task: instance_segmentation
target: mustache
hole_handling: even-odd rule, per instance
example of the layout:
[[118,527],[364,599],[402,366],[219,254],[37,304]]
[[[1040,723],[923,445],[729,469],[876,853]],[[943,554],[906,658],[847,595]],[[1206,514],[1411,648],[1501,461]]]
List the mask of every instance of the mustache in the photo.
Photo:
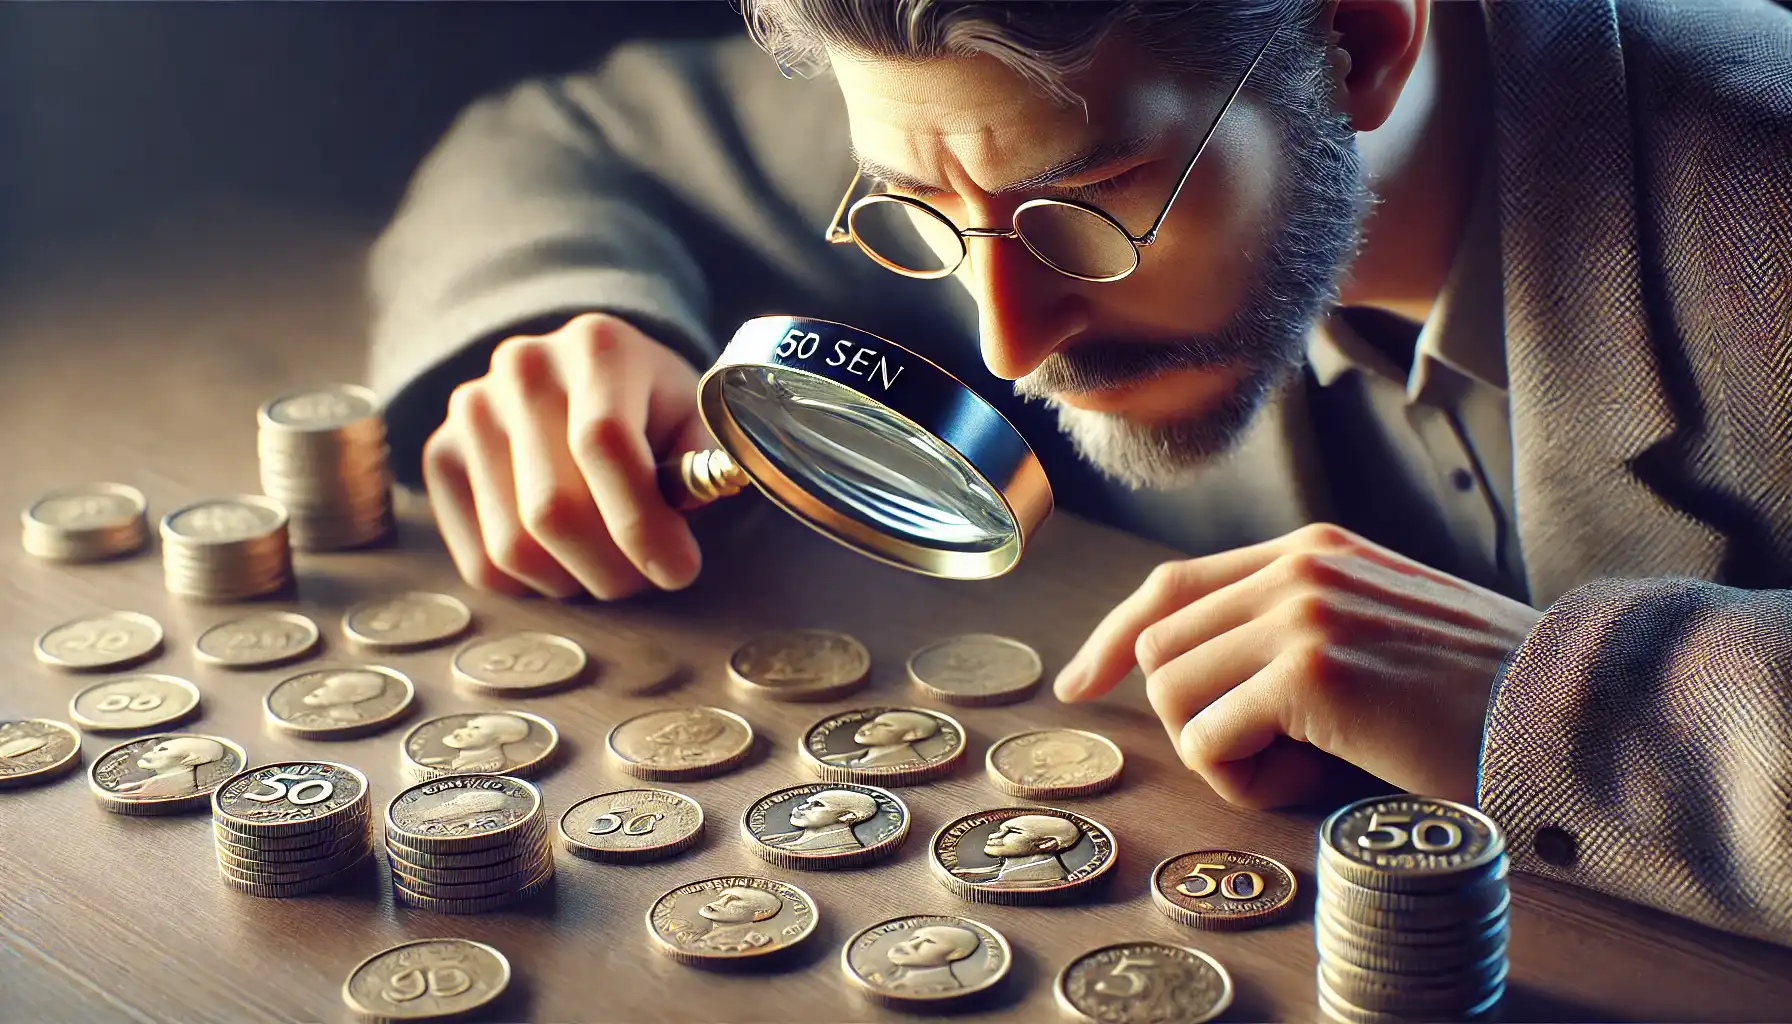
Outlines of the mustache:
[[1251,368],[1282,361],[1279,354],[1266,352],[1262,344],[1230,332],[1191,336],[1169,342],[1149,342],[1103,339],[1081,341],[1051,354],[1035,370],[1014,382],[1015,393],[1021,397],[1043,399],[1056,394],[1106,390],[1130,386],[1170,372],[1246,366]]

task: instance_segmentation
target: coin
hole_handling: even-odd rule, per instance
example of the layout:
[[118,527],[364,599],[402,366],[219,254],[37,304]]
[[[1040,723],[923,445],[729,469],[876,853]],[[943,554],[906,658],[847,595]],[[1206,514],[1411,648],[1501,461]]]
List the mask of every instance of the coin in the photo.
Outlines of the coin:
[[343,630],[349,638],[366,647],[387,650],[406,650],[426,647],[458,637],[470,627],[472,617],[469,608],[457,598],[444,594],[420,592],[411,592],[366,601],[351,607],[344,615]]
[[389,845],[388,850],[390,866],[396,881],[421,894],[433,895],[422,887],[486,883],[534,877],[551,859],[551,849],[544,847],[536,848],[509,858],[477,866],[430,867],[416,864],[394,854]]
[[555,876],[551,867],[522,886],[488,896],[455,898],[440,898],[414,892],[404,885],[394,884],[393,889],[395,903],[417,909],[438,913],[457,914],[476,914],[509,908],[537,897],[552,888]]
[[1497,826],[1478,810],[1448,800],[1395,794],[1361,800],[1334,811],[1320,827],[1320,856],[1328,868],[1346,880],[1374,888],[1401,891],[1459,888],[1471,874],[1489,869],[1504,853],[1504,839]]
[[893,1004],[942,1005],[995,987],[1008,975],[1014,955],[1003,934],[972,919],[946,915],[911,915],[888,920],[864,929],[852,936],[842,949],[841,964],[847,978],[876,999]]
[[406,716],[414,697],[414,684],[404,675],[387,667],[368,666],[322,668],[292,676],[276,684],[264,698],[264,712],[269,723],[283,732],[315,740],[347,739],[379,732]]
[[349,766],[324,761],[288,761],[261,766],[241,772],[225,781],[212,795],[213,821],[238,832],[273,838],[317,831],[337,821],[356,822],[366,815],[368,784],[364,774]]
[[752,727],[741,716],[713,707],[695,706],[658,710],[635,716],[615,726],[608,735],[607,746],[623,770],[638,778],[655,781],[674,781],[698,779],[724,773],[743,763],[750,754],[754,736]]
[[0,719],[0,788],[24,787],[51,780],[71,771],[81,763],[80,734],[68,725],[48,719]]
[[558,829],[562,845],[573,855],[600,861],[626,862],[664,859],[687,850],[700,839],[705,822],[701,806],[689,796],[663,789],[629,789],[586,798],[568,809],[559,820]]
[[519,897],[519,892],[544,881],[552,872],[552,852],[545,855],[537,854],[518,858],[516,870],[494,877],[485,877],[491,869],[473,869],[467,872],[439,869],[432,872],[435,878],[425,879],[398,866],[394,868],[393,883],[411,895],[442,901],[485,900],[502,896]]
[[1328,987],[1324,973],[1319,976],[1317,1002],[1323,1019],[1351,1024],[1403,1024],[1415,1020],[1446,1020],[1454,1022],[1489,1021],[1499,1019],[1500,1006],[1505,994],[1505,984],[1497,985],[1483,1001],[1464,1010],[1423,1011],[1419,1013],[1407,1012],[1386,1012],[1363,1009],[1342,999]]
[[373,863],[371,855],[365,852],[344,865],[325,874],[313,877],[302,877],[293,881],[267,882],[252,880],[220,869],[220,878],[229,887],[244,894],[260,898],[288,898],[332,890],[365,874]]
[[71,671],[106,670],[136,664],[154,655],[162,646],[163,630],[157,621],[141,613],[112,611],[60,624],[47,630],[37,638],[34,648],[37,659],[44,664]]
[[[270,867],[279,865],[319,861],[350,848],[368,849],[372,837],[368,829],[357,829],[334,835],[322,842],[293,847],[262,843],[214,824],[214,844],[222,860],[226,857]],[[299,837],[308,840],[316,836]]]
[[410,729],[400,744],[412,772],[430,777],[452,774],[506,774],[527,778],[546,768],[558,746],[558,732],[552,724],[538,716],[520,711],[505,710],[451,714],[430,719]]
[[784,868],[823,869],[858,867],[884,859],[896,853],[908,835],[911,819],[906,805],[894,793],[875,787],[845,783],[822,783],[790,787],[772,792],[748,807],[742,817],[741,832],[750,850],[762,858]]
[[541,811],[541,792],[534,784],[506,775],[454,775],[421,783],[399,793],[386,808],[386,839],[426,853],[476,850],[505,845],[528,831]]
[[234,497],[205,500],[176,509],[163,517],[160,528],[165,589],[173,595],[203,601],[232,601],[284,591],[293,580],[288,512],[282,503],[258,494]]
[[204,631],[195,642],[195,656],[202,662],[227,668],[250,668],[280,664],[305,657],[319,644],[320,634],[314,622],[306,616],[289,612],[264,612],[220,623]]
[[[439,853],[416,850],[388,834],[386,841],[388,855],[397,869],[408,871],[415,869],[448,872],[477,871],[520,858],[538,856],[545,847],[547,832],[542,817],[524,823],[521,831],[501,836],[495,840],[474,836],[467,838],[466,843],[479,848],[467,849],[460,844],[439,847],[455,852]],[[498,842],[496,846],[478,847],[481,842]]]
[[1374,926],[1420,928],[1441,927],[1467,920],[1478,920],[1504,910],[1510,900],[1506,882],[1509,863],[1502,858],[1495,875],[1453,891],[1437,893],[1390,893],[1356,885],[1334,876],[1320,875],[1318,897],[1344,919]]
[[89,785],[103,809],[124,814],[168,814],[209,807],[211,793],[225,780],[243,770],[248,760],[241,746],[221,737],[190,733],[170,733],[134,739],[108,749],[94,761],[88,772]]
[[200,692],[191,682],[173,676],[152,674],[138,674],[94,684],[77,692],[71,700],[69,710],[71,720],[88,731],[131,731],[154,728],[183,720],[191,716],[199,706]]
[[1079,814],[1052,808],[1002,808],[977,812],[949,821],[934,834],[930,843],[929,869],[953,893],[971,901],[1014,905],[1056,902],[1071,898],[1101,881],[1117,859],[1117,840],[1106,827]]
[[246,495],[232,498],[209,499],[184,506],[167,514],[163,522],[163,532],[181,539],[216,545],[225,545],[268,538],[286,526],[286,510],[277,501],[261,496]]
[[1232,1004],[1233,986],[1229,973],[1216,959],[1199,950],[1157,942],[1136,942],[1105,946],[1080,955],[1058,975],[1055,989],[1059,1005],[1082,1020],[1110,1024],[1201,1024],[1217,1017]]
[[1112,789],[1121,777],[1124,759],[1119,747],[1101,735],[1074,729],[1046,729],[1018,733],[1003,737],[990,746],[986,756],[986,771],[993,785],[1007,794],[1030,799],[1056,799],[1095,795]]
[[817,629],[795,629],[762,633],[735,649],[728,662],[729,675],[738,685],[777,700],[826,700],[845,695],[863,685],[869,677],[870,654],[860,641],[844,633]]
[[651,943],[660,951],[686,964],[699,965],[738,962],[794,948],[814,933],[818,914],[813,900],[803,890],[783,882],[755,876],[723,876],[684,884],[663,894],[647,910],[646,921]]
[[932,698],[963,706],[987,706],[1011,703],[1027,699],[1036,691],[1043,675],[1042,660],[1033,648],[1017,640],[990,634],[965,634],[934,643],[915,652],[908,661],[908,672],[912,683]]
[[137,489],[117,483],[92,483],[53,492],[34,501],[22,512],[22,546],[32,556],[54,561],[75,562],[94,561],[129,554],[141,549],[148,541],[145,497]]
[[330,431],[353,425],[375,415],[379,409],[377,396],[366,388],[350,385],[335,385],[325,388],[282,395],[268,401],[258,412],[263,426],[277,428],[292,428],[307,431]]
[[586,652],[578,643],[566,637],[540,632],[519,632],[471,640],[456,651],[451,662],[452,671],[459,681],[476,690],[499,695],[524,692],[545,693],[564,688],[578,681],[588,663]]
[[1290,869],[1279,861],[1257,854],[1227,850],[1206,850],[1179,855],[1162,861],[1152,873],[1151,892],[1153,903],[1172,920],[1205,930],[1233,930],[1269,924],[1285,917],[1292,908],[1298,882]]
[[966,746],[963,727],[954,719],[941,713],[915,708],[875,707],[849,710],[825,718],[807,729],[799,748],[801,757],[822,779],[906,786],[935,779],[951,773],[963,759]]

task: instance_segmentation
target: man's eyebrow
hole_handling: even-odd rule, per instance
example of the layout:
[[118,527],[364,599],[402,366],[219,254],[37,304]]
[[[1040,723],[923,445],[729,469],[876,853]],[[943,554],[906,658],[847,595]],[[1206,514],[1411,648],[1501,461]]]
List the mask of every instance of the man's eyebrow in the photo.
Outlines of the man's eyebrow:
[[[1084,152],[1027,178],[1007,183],[987,190],[989,195],[997,196],[1051,187],[1069,179],[1134,158],[1154,148],[1161,141],[1158,135],[1144,135],[1124,139],[1104,141]],[[924,195],[947,192],[944,187],[864,156],[854,147],[851,153],[864,175],[877,179],[897,189]]]

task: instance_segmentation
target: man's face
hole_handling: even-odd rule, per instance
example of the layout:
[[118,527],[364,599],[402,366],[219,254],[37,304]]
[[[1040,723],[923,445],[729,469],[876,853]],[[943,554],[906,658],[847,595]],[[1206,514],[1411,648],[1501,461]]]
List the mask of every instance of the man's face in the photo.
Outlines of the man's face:
[[137,762],[138,767],[154,772],[161,772],[181,765],[184,758],[185,751],[169,743],[163,743],[144,753]]
[[[1347,131],[1324,95],[1267,104],[1248,91],[1233,105],[1135,272],[1118,282],[1087,283],[1056,273],[1015,240],[973,239],[957,276],[979,304],[982,355],[991,372],[1016,381],[1017,392],[1057,406],[1062,426],[1097,466],[1133,485],[1168,486],[1235,442],[1257,409],[1300,368],[1307,329],[1330,299],[1358,237],[1362,175]],[[1066,81],[1088,108],[1057,103],[990,56],[957,57],[912,64],[831,56],[849,111],[854,146],[863,161],[916,180],[891,189],[932,205],[959,227],[1009,227],[1018,204],[1038,197],[1082,198],[1117,218],[1135,237],[1147,231],[1245,67],[1210,75],[1164,69],[1134,43],[1118,38],[1104,46],[1091,69]],[[1077,169],[1049,185],[1023,184],[1101,147],[1115,147],[1122,155]],[[1278,45],[1315,51],[1302,59],[1323,63],[1321,50],[1289,29]],[[1289,75],[1267,60],[1257,73]]]
[[749,893],[736,889],[724,889],[716,900],[699,907],[699,914],[709,920],[723,924],[736,924],[752,922],[762,905]]
[[868,746],[892,746],[908,741],[908,732],[898,724],[891,722],[880,716],[860,726],[854,736],[855,742]]
[[886,954],[888,961],[899,966],[921,968],[939,967],[963,958],[959,936],[952,934],[963,930],[935,927],[918,929],[911,938],[891,945]]
[[490,746],[498,739],[487,723],[476,720],[462,725],[444,736],[441,742],[450,749],[474,749]]
[[790,820],[793,826],[800,828],[819,828],[838,824],[845,813],[843,809],[834,807],[817,794],[806,799],[791,811]]
[[1051,840],[1039,836],[1024,827],[1009,822],[992,831],[985,841],[984,852],[986,856],[1005,858],[1031,856],[1054,846]]

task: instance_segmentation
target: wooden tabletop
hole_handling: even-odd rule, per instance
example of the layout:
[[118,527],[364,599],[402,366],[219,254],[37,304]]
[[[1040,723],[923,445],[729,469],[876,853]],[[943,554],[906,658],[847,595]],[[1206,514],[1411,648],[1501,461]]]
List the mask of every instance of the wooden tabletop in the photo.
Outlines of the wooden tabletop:
[[[1062,707],[1046,692],[1019,706],[949,710],[967,726],[972,756],[952,779],[902,791],[916,820],[896,859],[864,870],[822,873],[778,870],[742,849],[735,830],[744,806],[765,791],[813,779],[795,755],[803,728],[832,710],[874,702],[929,704],[904,681],[905,657],[920,644],[965,630],[1005,633],[1034,645],[1054,673],[1104,612],[1172,551],[1063,515],[1050,522],[1017,572],[975,585],[933,581],[862,560],[748,498],[706,526],[706,572],[691,590],[605,606],[509,600],[468,591],[457,578],[419,500],[407,500],[395,548],[298,558],[298,599],[272,605],[310,613],[327,635],[321,659],[377,661],[411,674],[420,691],[412,718],[512,704],[553,720],[569,750],[540,782],[552,816],[584,797],[634,783],[603,756],[608,727],[641,710],[687,702],[729,707],[752,721],[762,748],[744,770],[675,787],[703,803],[710,827],[699,847],[671,861],[639,866],[597,865],[559,853],[552,897],[517,911],[456,918],[394,907],[385,877],[337,894],[284,899],[241,896],[218,882],[206,815],[136,819],[102,812],[79,774],[0,798],[0,1020],[155,1022],[349,1020],[338,991],[352,966],[378,949],[417,936],[460,936],[492,943],[511,959],[517,980],[494,1018],[542,1021],[830,1021],[903,1019],[853,994],[838,968],[839,945],[856,929],[901,913],[961,913],[1002,929],[1017,951],[1007,991],[963,1020],[1057,1020],[1050,983],[1078,952],[1127,938],[1193,944],[1226,964],[1238,990],[1228,1021],[1315,1019],[1311,894],[1316,816],[1248,812],[1222,803],[1180,766],[1134,680],[1097,706]],[[147,493],[153,517],[198,497],[257,491],[254,413],[259,402],[284,389],[361,378],[363,333],[357,280],[365,232],[324,222],[235,211],[181,220],[87,248],[47,254],[0,295],[0,508],[20,509],[39,492],[93,479],[127,482]],[[1514,876],[1509,1020],[1784,1020],[1792,1003],[1792,954],[1571,888]],[[66,719],[69,696],[86,681],[37,664],[31,642],[47,626],[100,608],[154,615],[168,632],[164,653],[145,668],[189,678],[203,691],[202,716],[189,727],[237,740],[256,764],[298,757],[342,761],[369,775],[376,809],[402,789],[397,729],[356,741],[294,740],[262,725],[261,698],[294,668],[235,673],[198,664],[191,647],[199,631],[242,610],[181,602],[164,593],[156,549],[111,565],[63,568],[30,559],[13,540],[0,545],[0,716]],[[1122,787],[1107,795],[1064,803],[1116,832],[1122,852],[1109,890],[1094,902],[1056,908],[993,907],[959,902],[926,872],[926,838],[947,819],[978,808],[1011,805],[981,774],[987,744],[1011,730],[1069,724],[1113,737],[1128,757]],[[410,587],[458,594],[474,608],[477,631],[538,628],[578,639],[600,664],[595,680],[575,690],[510,703],[469,695],[450,681],[447,648],[370,659],[345,645],[339,616],[353,600]],[[735,872],[790,880],[816,897],[822,922],[806,954],[777,973],[716,974],[682,966],[648,948],[643,915],[658,894],[682,882]],[[1295,865],[1304,890],[1300,914],[1283,925],[1235,934],[1201,934],[1168,921],[1147,899],[1147,875],[1162,858],[1213,846],[1256,851]],[[760,628],[831,627],[859,636],[875,657],[871,685],[842,702],[792,706],[742,698],[722,669],[729,650]],[[639,665],[654,647],[688,665],[684,680],[664,692],[641,693]],[[120,739],[86,735],[86,762]]]

